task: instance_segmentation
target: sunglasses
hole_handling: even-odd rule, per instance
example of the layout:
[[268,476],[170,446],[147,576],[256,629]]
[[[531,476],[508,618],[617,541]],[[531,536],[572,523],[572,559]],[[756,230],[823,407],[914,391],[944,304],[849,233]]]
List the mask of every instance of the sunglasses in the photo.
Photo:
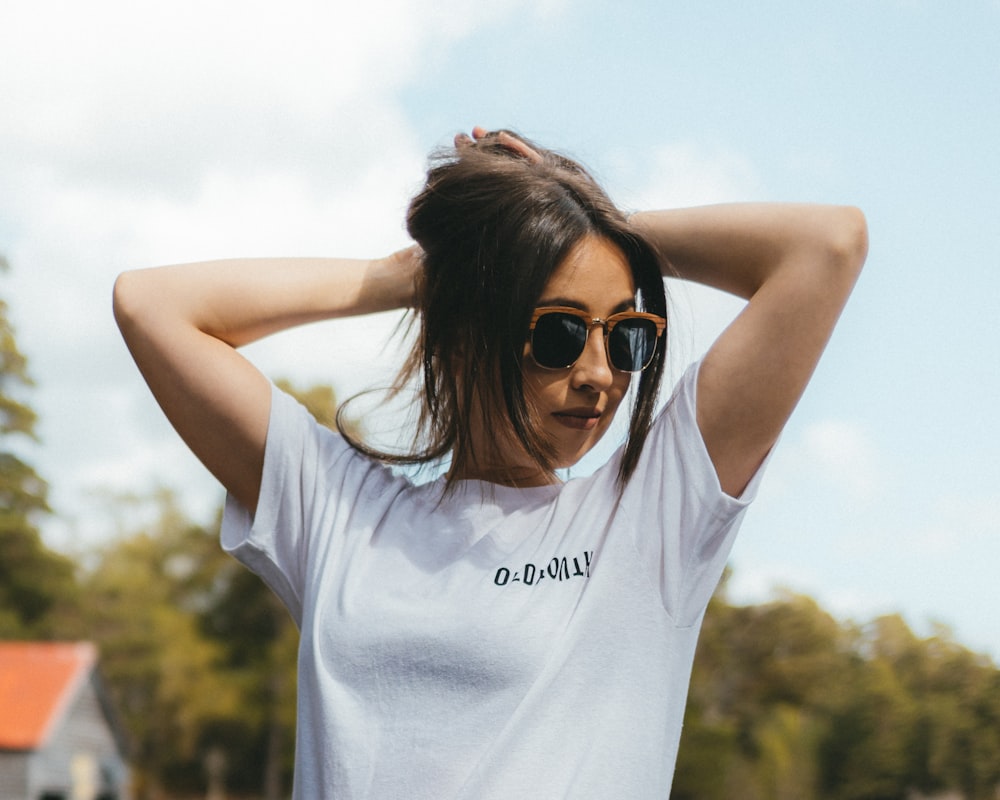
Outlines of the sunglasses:
[[558,306],[537,308],[532,315],[529,327],[529,339],[531,355],[537,366],[550,369],[563,369],[572,366],[583,353],[591,329],[599,324],[603,328],[605,348],[609,361],[614,368],[622,372],[635,373],[644,370],[653,358],[658,340],[667,326],[664,318],[653,314],[635,311],[626,311],[612,315],[605,319],[594,318],[580,309]]

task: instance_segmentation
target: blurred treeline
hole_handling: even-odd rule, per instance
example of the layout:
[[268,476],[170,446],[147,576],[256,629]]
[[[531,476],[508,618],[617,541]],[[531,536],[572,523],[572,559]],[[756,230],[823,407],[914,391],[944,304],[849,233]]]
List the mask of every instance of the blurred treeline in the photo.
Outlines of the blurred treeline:
[[[35,414],[17,394],[31,382],[0,300],[0,639],[89,639],[100,645],[102,672],[131,741],[137,798],[204,797],[211,781],[228,796],[279,798],[289,794],[294,744],[296,631],[284,609],[253,575],[219,550],[216,520],[206,525],[191,521],[168,492],[140,500],[149,521],[116,533],[100,550],[74,560],[45,548],[36,523],[48,511],[46,482],[7,446],[13,437],[33,437]],[[920,638],[896,615],[859,625],[837,621],[808,597],[788,594],[763,605],[737,606],[727,600],[724,581],[709,607],[698,650],[672,797],[676,800],[901,800],[952,793],[970,800],[994,800],[1000,787],[1000,670],[987,658],[967,650],[942,629]],[[322,421],[332,419],[336,399],[327,387],[297,393]]]
[[963,647],[941,626],[929,637],[918,637],[898,615],[882,616],[866,624],[838,622],[808,596],[788,594],[763,605],[739,606],[726,602],[724,582],[710,604],[697,651],[672,798],[676,800],[811,800],[899,800],[930,796],[983,800],[1000,798],[1000,671],[992,661]]

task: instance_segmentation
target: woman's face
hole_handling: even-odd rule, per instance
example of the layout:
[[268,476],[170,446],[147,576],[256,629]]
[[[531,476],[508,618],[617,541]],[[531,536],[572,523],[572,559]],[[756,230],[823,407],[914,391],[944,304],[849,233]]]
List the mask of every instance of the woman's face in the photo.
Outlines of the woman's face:
[[[549,369],[538,366],[531,357],[529,343],[525,344],[523,367],[525,400],[532,414],[536,428],[555,449],[554,467],[565,467],[576,464],[604,435],[629,387],[631,374],[612,369],[606,353],[603,328],[596,324],[591,328],[582,354],[569,368]],[[615,313],[634,308],[635,286],[630,267],[623,253],[606,239],[592,236],[580,241],[556,270],[542,292],[537,306],[562,306],[580,309],[592,318],[605,319]],[[488,428],[478,414],[471,426],[479,459],[457,476],[527,486],[550,483],[554,476],[541,470],[515,437]]]
[[[583,353],[573,365],[564,369],[546,369],[536,365],[526,344],[523,362],[525,398],[533,413],[540,432],[556,447],[555,467],[565,467],[574,464],[596,445],[606,432],[629,387],[631,374],[612,369],[606,353],[603,328],[595,324],[590,330]],[[605,319],[615,313],[634,308],[636,290],[630,266],[622,251],[605,238],[591,236],[580,241],[553,274],[539,298],[538,306],[566,306],[582,310],[592,318]]]

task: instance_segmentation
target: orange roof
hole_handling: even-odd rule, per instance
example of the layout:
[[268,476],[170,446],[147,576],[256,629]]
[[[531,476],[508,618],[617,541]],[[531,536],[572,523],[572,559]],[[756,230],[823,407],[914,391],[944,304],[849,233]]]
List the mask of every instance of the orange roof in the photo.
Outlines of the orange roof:
[[0,642],[0,749],[25,750],[38,748],[69,705],[82,682],[86,680],[96,663],[97,653],[95,646],[89,643],[17,642]]

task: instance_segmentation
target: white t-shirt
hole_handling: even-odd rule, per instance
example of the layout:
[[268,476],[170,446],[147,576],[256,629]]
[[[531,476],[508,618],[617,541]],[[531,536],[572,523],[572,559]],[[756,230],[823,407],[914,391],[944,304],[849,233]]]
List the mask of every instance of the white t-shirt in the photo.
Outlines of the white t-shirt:
[[223,546],[263,578],[284,601],[300,629],[295,798],[381,798],[486,800],[490,798],[666,798],[669,794],[696,640],[706,606],[723,570],[736,531],[760,474],[738,500],[723,493],[695,422],[695,366],[690,367],[652,428],[636,472],[618,499],[618,454],[593,475],[552,486],[516,489],[468,480],[442,499],[442,480],[419,486],[353,451],[287,395],[274,389],[259,505],[254,519],[229,497],[222,529]]

